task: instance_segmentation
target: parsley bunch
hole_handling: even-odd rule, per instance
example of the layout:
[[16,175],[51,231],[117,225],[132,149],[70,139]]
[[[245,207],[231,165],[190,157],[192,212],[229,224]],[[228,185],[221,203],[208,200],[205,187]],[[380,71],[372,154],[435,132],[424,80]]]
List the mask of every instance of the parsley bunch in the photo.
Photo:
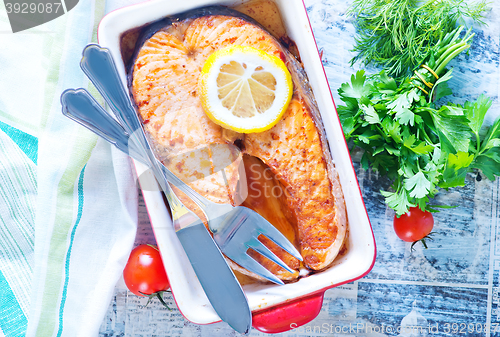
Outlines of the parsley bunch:
[[500,174],[500,117],[489,127],[483,125],[485,116],[492,103],[490,99],[482,95],[474,102],[470,102],[460,105],[450,103],[439,106],[434,102],[451,93],[446,83],[451,78],[452,70],[447,70],[446,65],[460,53],[468,49],[473,35],[469,30],[461,38],[463,26],[459,26],[432,47],[432,52],[424,59],[423,66],[414,71],[413,77],[406,77],[400,83],[388,76],[384,70],[368,78],[362,70],[351,76],[351,83],[343,83],[338,92],[345,105],[337,108],[346,138],[351,144],[364,150],[361,163],[365,169],[371,167],[393,180],[392,191],[381,191],[389,207],[395,210],[398,216],[407,212],[409,207],[418,206],[422,209],[429,209],[427,204],[440,188],[447,188],[465,185],[466,173],[479,169],[490,181]]

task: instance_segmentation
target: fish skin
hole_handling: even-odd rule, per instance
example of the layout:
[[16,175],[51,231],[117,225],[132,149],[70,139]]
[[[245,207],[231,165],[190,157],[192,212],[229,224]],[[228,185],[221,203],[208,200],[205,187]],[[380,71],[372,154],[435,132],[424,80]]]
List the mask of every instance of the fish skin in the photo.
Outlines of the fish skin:
[[245,135],[245,152],[260,159],[272,170],[283,185],[287,193],[287,203],[297,219],[298,235],[302,256],[306,266],[315,270],[321,270],[331,263],[341,247],[347,227],[343,215],[343,197],[339,190],[334,191],[328,173],[327,165],[323,153],[323,144],[320,139],[320,135],[312,117],[312,113],[300,98],[294,97],[281,121],[268,131]]
[[[147,31],[147,38],[141,39],[129,75],[130,90],[147,132],[153,142],[156,155],[164,162],[171,156],[202,148],[215,143],[231,143],[240,138],[243,154],[257,158],[267,165],[287,193],[287,198],[282,198],[282,204],[294,218],[288,225],[294,226],[295,235],[292,239],[298,247],[304,259],[305,266],[313,270],[322,270],[331,264],[341,249],[347,231],[347,220],[344,199],[337,172],[332,162],[321,119],[305,74],[299,63],[282,47],[278,41],[252,20],[239,13],[223,7],[209,7],[184,14],[178,19],[165,19],[162,24],[156,23],[157,32]],[[291,103],[281,120],[271,129],[260,133],[240,134],[228,133],[210,120],[203,111],[197,92],[198,79],[205,60],[214,51],[233,44],[256,47],[280,58],[286,63],[294,82],[294,93]],[[189,183],[193,189],[210,200],[221,203],[228,202],[234,203],[236,193],[234,187],[228,189],[220,172]],[[262,263],[283,280],[293,280],[299,277],[300,262],[277,247],[269,247],[297,272],[290,274],[268,260],[262,258]],[[179,193],[181,200],[205,221],[203,213],[183,194]],[[240,169],[234,168],[225,173],[233,183]],[[232,267],[244,274],[260,279],[255,275],[232,263]],[[179,172],[173,167],[175,174],[186,174],[186,170]],[[271,215],[270,209],[260,211]]]

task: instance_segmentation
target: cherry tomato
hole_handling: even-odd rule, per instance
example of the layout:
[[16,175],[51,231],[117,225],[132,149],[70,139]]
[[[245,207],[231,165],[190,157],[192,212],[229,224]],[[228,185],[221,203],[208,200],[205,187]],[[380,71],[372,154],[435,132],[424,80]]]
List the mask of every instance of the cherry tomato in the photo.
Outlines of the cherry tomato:
[[[395,216],[393,222],[396,235],[405,242],[415,242],[423,240],[431,233],[434,225],[434,221],[432,213],[424,211],[417,207],[411,207],[408,212],[399,217]],[[427,248],[425,241],[422,241],[425,247]]]
[[168,289],[170,285],[164,267],[161,256],[157,247],[150,245],[140,245],[133,249],[123,272],[124,281],[130,291],[139,296],[155,295]]

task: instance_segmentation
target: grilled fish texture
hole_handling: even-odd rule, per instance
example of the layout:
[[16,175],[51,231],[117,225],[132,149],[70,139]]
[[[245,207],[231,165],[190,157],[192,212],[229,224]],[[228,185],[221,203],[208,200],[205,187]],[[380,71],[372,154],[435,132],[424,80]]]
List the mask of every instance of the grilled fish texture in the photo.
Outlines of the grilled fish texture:
[[[238,204],[239,186],[247,180],[246,196],[240,202],[264,216],[287,236],[299,249],[304,259],[303,264],[265,239],[265,244],[297,272],[289,273],[265,258],[256,256],[269,269],[283,280],[297,280],[301,266],[316,271],[328,267],[338,254],[346,237],[347,221],[344,200],[337,172],[332,161],[320,116],[305,74],[299,62],[270,34],[254,21],[229,9],[212,7],[184,15],[176,20],[161,23],[140,42],[130,70],[130,90],[146,131],[152,141],[157,156],[196,191],[213,202]],[[199,75],[206,59],[214,51],[232,44],[255,47],[280,58],[286,63],[294,82],[294,93],[290,104],[282,119],[271,129],[260,133],[240,134],[226,130],[211,121],[203,111],[197,91]],[[243,155],[237,163],[244,165],[244,177],[240,165],[231,165],[208,176],[183,160],[175,162],[174,157],[205,148],[211,144],[237,144]],[[192,202],[178,191],[182,201],[203,219],[203,215]],[[257,276],[232,263],[233,268],[245,274],[258,278]],[[208,161],[205,167],[213,170]],[[280,192],[265,195],[270,191]]]

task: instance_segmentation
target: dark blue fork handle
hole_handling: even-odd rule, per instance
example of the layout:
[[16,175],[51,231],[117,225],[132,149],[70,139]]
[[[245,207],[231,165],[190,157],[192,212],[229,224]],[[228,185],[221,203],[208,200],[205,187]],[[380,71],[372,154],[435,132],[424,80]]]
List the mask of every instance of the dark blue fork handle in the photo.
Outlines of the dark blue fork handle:
[[119,122],[106,112],[101,106],[90,94],[87,90],[82,88],[78,89],[68,89],[63,92],[61,96],[62,112],[65,116],[82,125],[107,141],[123,152],[136,159],[144,163],[148,163],[143,150],[138,149],[134,142],[129,142],[129,135]]

